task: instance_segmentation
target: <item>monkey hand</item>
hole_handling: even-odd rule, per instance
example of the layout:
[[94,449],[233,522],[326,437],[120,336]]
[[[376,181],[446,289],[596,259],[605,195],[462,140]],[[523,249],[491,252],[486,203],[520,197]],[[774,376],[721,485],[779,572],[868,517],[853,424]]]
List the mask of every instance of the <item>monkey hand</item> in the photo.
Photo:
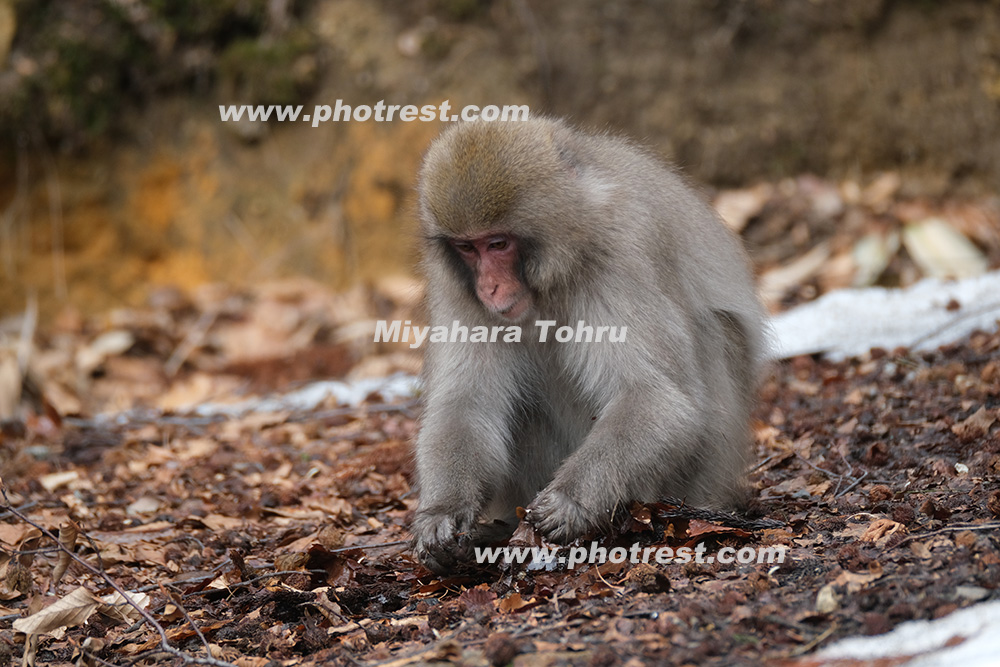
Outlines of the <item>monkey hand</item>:
[[606,522],[606,518],[600,510],[589,508],[576,500],[569,494],[551,485],[541,491],[528,508],[527,520],[531,523],[549,539],[558,543],[566,543],[599,527]]
[[443,574],[455,569],[457,565],[469,559],[474,541],[472,530],[474,518],[471,512],[463,512],[459,514],[450,514],[442,512],[420,511],[416,514],[412,528],[413,538],[413,552],[424,566],[436,573]]

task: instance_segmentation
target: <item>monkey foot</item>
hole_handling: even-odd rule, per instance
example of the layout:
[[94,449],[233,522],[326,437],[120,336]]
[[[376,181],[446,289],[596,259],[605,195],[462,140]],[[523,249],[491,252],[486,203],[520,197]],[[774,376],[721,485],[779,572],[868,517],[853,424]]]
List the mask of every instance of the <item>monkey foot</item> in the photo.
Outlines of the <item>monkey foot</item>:
[[566,494],[558,490],[546,489],[541,492],[529,507],[527,519],[550,540],[560,543],[566,543],[598,527],[603,519],[600,514],[589,510]]
[[473,539],[468,527],[473,523],[470,517],[460,517],[444,514],[417,513],[412,530],[414,536],[413,545],[413,552],[424,566],[438,574],[443,574],[455,569],[458,564],[467,561],[470,557]]

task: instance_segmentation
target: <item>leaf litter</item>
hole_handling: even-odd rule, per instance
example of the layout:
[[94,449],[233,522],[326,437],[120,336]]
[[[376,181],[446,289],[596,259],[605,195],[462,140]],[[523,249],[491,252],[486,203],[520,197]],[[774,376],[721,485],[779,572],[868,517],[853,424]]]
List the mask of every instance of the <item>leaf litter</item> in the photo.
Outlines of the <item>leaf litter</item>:
[[[407,529],[417,504],[411,448],[420,398],[378,391],[378,382],[347,402],[330,391],[306,407],[281,399],[330,378],[360,381],[419,370],[419,356],[405,345],[371,343],[372,320],[413,318],[415,303],[395,299],[399,285],[337,294],[302,280],[243,289],[209,286],[190,295],[155,294],[150,307],[88,318],[68,310],[48,328],[34,332],[27,366],[23,343],[0,350],[5,417],[0,425],[0,476],[6,492],[0,512],[0,664],[214,664],[218,665],[423,664],[731,664],[811,660],[814,651],[841,638],[884,633],[909,620],[933,620],[999,595],[1000,552],[1000,334],[979,332],[935,351],[878,350],[841,362],[803,355],[772,365],[755,418],[755,500],[748,516],[703,513],[677,499],[625,508],[611,534],[592,538],[601,546],[708,547],[782,546],[787,550],[784,563],[583,564],[571,570],[490,565],[438,578],[411,558]],[[862,284],[907,285],[929,272],[956,271],[918,247],[925,237],[906,232],[922,224],[984,266],[1000,265],[1000,225],[996,202],[946,203],[899,199],[897,182],[889,175],[866,186],[831,185],[808,176],[723,197],[722,206],[747,239],[776,309],[813,299],[831,289]],[[513,543],[542,546],[540,537],[522,523]],[[243,408],[196,411],[208,404]]]

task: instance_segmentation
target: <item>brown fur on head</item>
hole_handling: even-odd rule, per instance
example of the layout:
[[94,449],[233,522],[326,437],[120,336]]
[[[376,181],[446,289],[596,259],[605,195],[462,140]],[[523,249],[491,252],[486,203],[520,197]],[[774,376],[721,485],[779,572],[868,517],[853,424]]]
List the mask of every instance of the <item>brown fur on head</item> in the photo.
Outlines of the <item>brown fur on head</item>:
[[441,232],[453,236],[462,236],[513,225],[509,215],[516,205],[521,204],[528,188],[537,187],[549,189],[558,185],[553,182],[563,169],[552,136],[557,123],[535,122],[523,127],[521,123],[503,122],[495,123],[477,122],[452,126],[432,144],[427,154],[421,174],[421,208],[425,213],[424,220],[433,219]]
[[[560,121],[536,117],[528,122],[470,122],[453,125],[431,144],[419,176],[421,230],[427,245],[424,253],[453,263],[455,258],[442,242],[447,239],[484,237],[488,233],[508,234],[520,241],[522,265],[518,269],[530,289],[541,294],[565,285],[588,262],[598,262],[599,245],[593,242],[591,226],[579,223],[592,212],[591,196],[582,180],[577,153],[581,148],[573,131]],[[535,224],[538,219],[552,220],[552,224]]]

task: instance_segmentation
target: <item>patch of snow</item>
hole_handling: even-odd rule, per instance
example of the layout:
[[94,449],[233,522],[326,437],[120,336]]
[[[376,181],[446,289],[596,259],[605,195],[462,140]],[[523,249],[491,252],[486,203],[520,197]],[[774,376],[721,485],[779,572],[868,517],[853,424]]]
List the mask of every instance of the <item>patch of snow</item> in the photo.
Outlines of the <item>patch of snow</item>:
[[[816,300],[775,316],[771,325],[774,336],[774,358],[781,359],[804,354],[822,353],[834,360],[861,355],[876,347],[891,350],[899,346],[927,350],[963,339],[975,330],[994,331],[1000,316],[1000,272],[991,272],[976,277],[953,281],[929,278],[903,289],[870,288],[837,290],[824,295]],[[959,308],[949,310],[956,302]]]
[[201,416],[213,416],[217,415],[238,416],[252,412],[261,413],[288,411],[304,412],[316,409],[332,398],[341,406],[358,406],[371,394],[377,392],[388,402],[414,396],[420,387],[418,377],[399,373],[386,378],[366,378],[351,382],[331,381],[324,381],[312,383],[294,391],[281,395],[250,399],[236,403],[207,403],[191,407],[190,414]]
[[904,664],[908,667],[950,667],[958,664],[964,667],[984,667],[997,665],[1000,660],[1000,599],[979,604],[953,612],[947,616],[931,621],[920,620],[903,623],[888,633],[876,636],[848,638],[835,643],[811,656],[824,660],[894,660],[909,658]]

